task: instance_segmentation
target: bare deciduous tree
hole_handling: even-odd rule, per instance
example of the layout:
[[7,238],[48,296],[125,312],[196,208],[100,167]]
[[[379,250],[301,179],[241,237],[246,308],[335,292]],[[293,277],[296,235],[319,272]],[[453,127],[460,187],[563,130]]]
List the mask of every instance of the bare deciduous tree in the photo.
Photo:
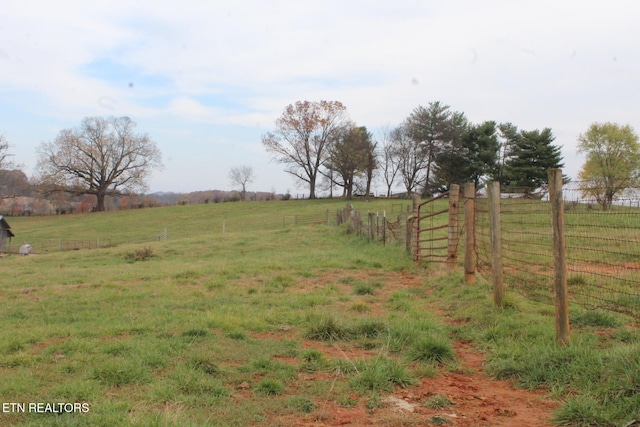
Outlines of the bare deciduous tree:
[[5,169],[7,166],[9,162],[9,158],[12,154],[9,154],[9,144],[5,137],[2,135],[0,135],[0,169]]
[[105,196],[110,195],[120,195],[145,189],[147,177],[153,169],[161,167],[161,154],[155,143],[145,134],[134,133],[136,123],[127,117],[86,117],[77,128],[62,130],[52,142],[42,143],[38,151],[39,156],[37,168],[41,186],[48,193],[63,191],[74,195],[93,194],[97,199],[96,211],[105,211]]
[[281,117],[276,120],[276,130],[263,135],[262,142],[266,149],[277,161],[286,165],[285,171],[309,185],[309,198],[314,199],[316,195],[316,183],[319,171],[327,160],[327,147],[336,134],[347,122],[346,107],[338,101],[323,101],[317,102],[299,101],[286,107]]
[[232,185],[240,185],[242,189],[241,192],[241,200],[244,201],[246,200],[246,185],[253,182],[254,178],[254,173],[252,167],[248,166],[239,166],[231,169],[229,173],[229,179]]
[[407,197],[411,197],[418,187],[421,182],[425,182],[425,177],[428,164],[428,156],[424,156],[424,150],[420,143],[409,136],[405,125],[397,127],[392,133],[394,150],[394,154],[398,163],[398,169],[407,193]]
[[382,149],[381,162],[380,166],[382,170],[382,176],[387,188],[386,197],[390,197],[392,188],[395,183],[398,172],[399,172],[400,164],[396,151],[396,147],[394,143],[393,136],[394,130],[388,127],[383,127],[380,132],[379,139],[382,145]]
[[11,159],[13,155],[9,153],[10,145],[4,135],[0,135],[0,199],[7,198],[12,198],[18,195],[23,195],[29,191],[29,184],[26,175],[20,170],[22,166],[14,163]]

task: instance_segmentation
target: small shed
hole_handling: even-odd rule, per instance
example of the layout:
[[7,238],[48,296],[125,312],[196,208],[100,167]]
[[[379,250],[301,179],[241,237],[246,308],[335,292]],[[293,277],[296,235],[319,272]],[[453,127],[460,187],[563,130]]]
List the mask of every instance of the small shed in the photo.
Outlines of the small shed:
[[15,237],[11,230],[11,228],[3,216],[0,215],[0,254],[3,254],[5,251],[7,237],[10,240],[11,237]]

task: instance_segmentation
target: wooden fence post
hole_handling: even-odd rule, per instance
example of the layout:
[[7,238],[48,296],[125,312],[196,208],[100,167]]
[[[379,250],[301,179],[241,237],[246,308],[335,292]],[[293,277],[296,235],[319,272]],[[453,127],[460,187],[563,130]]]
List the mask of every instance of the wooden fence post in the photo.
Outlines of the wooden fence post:
[[368,221],[369,225],[368,230],[368,239],[370,240],[374,240],[374,235],[375,237],[374,230],[374,223],[373,225],[375,213],[369,211],[368,216]]
[[475,274],[476,266],[475,239],[475,183],[466,183],[464,189],[465,217],[465,248],[464,271],[464,280],[466,284],[476,284],[476,278]]
[[564,208],[562,186],[563,186],[562,169],[555,168],[548,171],[549,189],[549,196],[551,211],[552,236],[553,240],[554,275],[555,277],[554,285],[556,309],[556,340],[561,346],[570,343],[570,335],[567,280],[566,269],[566,244],[564,226]]
[[412,252],[416,261],[420,261],[418,257],[420,251],[418,246],[420,243],[418,239],[418,232],[420,225],[420,219],[418,215],[419,207],[421,200],[421,196],[418,194],[414,194],[412,200],[412,210],[413,218],[411,230]]
[[457,265],[457,254],[459,233],[458,232],[458,218],[459,196],[459,185],[451,183],[449,191],[449,211],[448,234],[447,263],[449,270],[454,270]]
[[406,236],[405,241],[406,247],[406,251],[410,254],[414,255],[413,249],[413,238],[414,232],[413,232],[415,216],[413,213],[410,212],[406,214],[406,231],[405,229]]
[[488,193],[489,213],[490,240],[492,260],[492,274],[493,284],[494,306],[499,307],[503,306],[504,291],[502,253],[501,216],[500,183],[495,181],[488,183],[487,187]]

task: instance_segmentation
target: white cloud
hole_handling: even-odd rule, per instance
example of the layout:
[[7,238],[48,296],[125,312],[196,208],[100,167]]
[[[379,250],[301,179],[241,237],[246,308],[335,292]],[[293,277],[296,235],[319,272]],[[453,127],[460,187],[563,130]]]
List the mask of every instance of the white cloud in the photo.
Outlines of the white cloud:
[[[635,44],[640,32],[635,22],[640,5],[630,0],[513,1],[509,0],[429,2],[414,0],[353,2],[340,0],[258,1],[155,0],[65,1],[64,6],[43,0],[4,2],[0,19],[0,133],[12,135],[22,157],[41,140],[51,138],[51,129],[75,126],[86,115],[126,114],[159,134],[151,135],[166,146],[178,145],[189,155],[203,149],[218,149],[230,164],[244,164],[241,153],[224,149],[233,140],[254,162],[269,162],[260,145],[260,133],[270,128],[287,104],[300,100],[337,99],[346,105],[353,121],[372,128],[400,122],[416,107],[438,99],[474,120],[510,121],[524,129],[552,127],[574,174],[580,164],[574,149],[576,136],[594,121],[619,121],[640,128],[634,109],[640,93],[640,62]],[[196,168],[202,168],[224,187],[227,173],[213,171],[195,159],[188,170],[165,169],[162,182],[177,182]],[[236,125],[250,130],[240,138],[228,129]],[[13,125],[27,121],[34,124],[28,131]],[[192,137],[187,141],[179,137],[181,127]]]

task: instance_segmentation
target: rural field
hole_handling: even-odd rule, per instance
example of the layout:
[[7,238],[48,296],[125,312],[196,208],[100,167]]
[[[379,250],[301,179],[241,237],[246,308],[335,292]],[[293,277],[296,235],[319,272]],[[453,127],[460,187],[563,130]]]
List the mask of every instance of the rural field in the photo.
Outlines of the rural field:
[[[630,426],[640,418],[640,333],[636,324],[622,315],[571,307],[572,342],[562,347],[555,343],[554,306],[507,291],[505,307],[493,308],[491,286],[481,279],[473,286],[463,284],[462,270],[447,273],[441,266],[416,266],[401,244],[376,244],[350,233],[347,226],[328,226],[345,201],[287,201],[191,205],[77,215],[7,218],[15,235],[12,250],[27,241],[35,248],[32,257],[12,254],[0,259],[0,426],[9,426],[436,426]],[[356,209],[397,216],[409,202],[353,202]],[[69,242],[79,250],[62,250]]]

